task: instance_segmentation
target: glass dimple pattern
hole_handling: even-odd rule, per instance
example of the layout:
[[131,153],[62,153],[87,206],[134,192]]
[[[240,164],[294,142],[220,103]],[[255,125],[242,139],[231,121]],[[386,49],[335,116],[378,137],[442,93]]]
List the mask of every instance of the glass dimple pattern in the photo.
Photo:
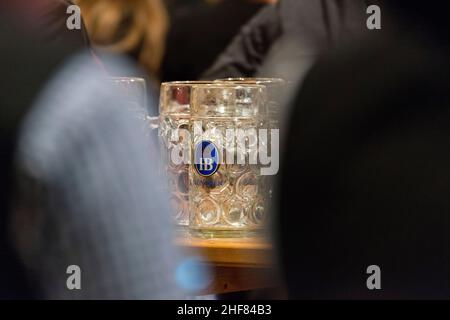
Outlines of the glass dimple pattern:
[[[266,207],[264,191],[268,189],[263,187],[258,164],[250,163],[250,148],[258,148],[258,143],[251,137],[243,139],[244,145],[239,144],[236,138],[232,141],[226,141],[227,130],[233,130],[236,134],[238,129],[246,131],[253,129],[256,133],[262,122],[257,110],[262,109],[261,105],[265,100],[260,93],[254,86],[250,89],[256,92],[235,90],[231,87],[220,90],[207,92],[198,100],[194,98],[196,88],[194,87],[192,103],[193,111],[190,121],[201,123],[202,132],[195,132],[191,122],[191,131],[193,135],[193,147],[205,140],[211,141],[219,150],[222,162],[217,172],[208,178],[199,174],[194,165],[190,166],[190,228],[196,231],[212,233],[226,231],[245,233],[253,231],[261,230],[265,223]],[[243,162],[238,163],[238,153],[242,155]],[[234,160],[233,164],[229,163],[230,154]]]

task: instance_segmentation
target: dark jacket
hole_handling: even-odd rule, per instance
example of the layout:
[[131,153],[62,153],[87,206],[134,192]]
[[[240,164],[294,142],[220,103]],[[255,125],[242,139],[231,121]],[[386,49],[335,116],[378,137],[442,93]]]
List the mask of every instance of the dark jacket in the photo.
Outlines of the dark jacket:
[[[355,36],[366,29],[366,9],[369,1],[361,0],[282,0],[277,6],[267,6],[245,26],[241,30],[228,47],[218,58],[214,64],[204,73],[203,79],[212,79],[230,77],[250,77],[258,74],[265,62],[270,51],[276,48],[278,43],[297,42],[296,54],[287,59],[297,59],[317,54],[325,49],[331,48],[347,37]],[[262,76],[272,76],[264,74]]]
[[[397,27],[347,47],[339,48],[319,61],[308,75],[294,102],[281,172],[281,184],[279,192],[280,224],[279,235],[283,269],[292,298],[324,299],[448,299],[450,290],[450,235],[449,230],[450,142],[450,69],[448,40],[440,28],[430,28],[430,23],[421,23],[416,19],[409,20],[402,9],[422,1],[412,1],[403,4]],[[365,272],[371,264],[381,267],[381,290],[369,290],[365,283],[372,273]],[[423,11],[415,10],[416,15],[423,18]]]

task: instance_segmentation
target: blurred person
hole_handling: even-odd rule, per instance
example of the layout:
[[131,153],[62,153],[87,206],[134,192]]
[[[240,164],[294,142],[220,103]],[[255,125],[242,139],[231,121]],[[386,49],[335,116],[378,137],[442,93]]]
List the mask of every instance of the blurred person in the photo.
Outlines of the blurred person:
[[[0,251],[2,264],[0,275],[0,299],[59,299],[142,298],[151,299],[180,297],[174,274],[176,254],[171,244],[172,240],[168,209],[164,196],[155,186],[161,185],[154,169],[157,156],[154,148],[143,136],[136,119],[125,112],[120,95],[108,86],[105,76],[88,54],[66,63],[71,53],[66,49],[73,48],[64,36],[59,37],[60,41],[45,41],[39,36],[47,32],[42,28],[30,28],[22,24],[16,25],[18,16],[5,18],[0,14],[0,40],[1,51],[0,69],[4,78],[0,83],[0,132],[2,181],[0,185]],[[71,264],[81,267],[81,290],[68,290],[66,282],[69,275],[66,271]],[[118,69],[117,62],[105,64],[113,72],[131,72]]]
[[[138,119],[132,116],[126,108],[125,98],[116,93],[106,78],[99,76],[88,56],[71,62],[51,80],[24,121],[19,138],[17,164],[20,179],[17,209],[12,216],[12,230],[17,250],[30,276],[29,281],[37,290],[38,297],[48,299],[172,299],[183,297],[176,283],[175,272],[177,257],[173,243],[173,236],[169,210],[169,201],[163,191],[157,164],[158,155],[156,146],[145,138]],[[66,283],[68,276],[66,269],[72,265],[78,266],[81,271],[81,290],[68,290]],[[120,61],[103,60],[110,70],[128,67]]]
[[[279,193],[279,221],[277,234],[283,271],[291,299],[448,299],[450,295],[450,206],[449,197],[450,175],[450,94],[449,29],[447,17],[448,1],[437,1],[431,6],[419,1],[410,1],[401,4],[394,1],[381,8],[384,16],[382,30],[371,33],[359,41],[340,46],[321,59],[308,75],[292,106],[289,133],[284,148]],[[367,283],[373,272],[367,269],[373,265],[380,267],[380,290],[370,290]]]
[[162,68],[162,81],[197,80],[205,70],[226,47],[242,26],[267,3],[272,1],[226,0],[209,1],[205,0],[186,1],[178,0],[167,0],[168,7],[171,18],[171,23],[167,41],[167,48]]
[[155,80],[159,77],[161,62],[164,54],[166,35],[168,27],[168,16],[163,0],[76,0],[76,4],[80,6],[83,17],[90,37],[94,46],[107,52],[127,55],[139,63],[146,72],[149,78]]
[[[201,79],[214,79],[230,77],[252,77],[257,76],[270,77],[274,76],[285,77],[290,71],[290,65],[294,64],[306,72],[311,64],[322,52],[332,48],[341,42],[349,38],[356,37],[366,29],[366,9],[368,5],[377,2],[369,0],[280,0],[276,6],[266,6],[246,24],[208,70],[202,75]],[[285,68],[275,73],[272,64],[286,64]],[[275,58],[269,59],[272,54]],[[288,50],[284,50],[287,46]]]

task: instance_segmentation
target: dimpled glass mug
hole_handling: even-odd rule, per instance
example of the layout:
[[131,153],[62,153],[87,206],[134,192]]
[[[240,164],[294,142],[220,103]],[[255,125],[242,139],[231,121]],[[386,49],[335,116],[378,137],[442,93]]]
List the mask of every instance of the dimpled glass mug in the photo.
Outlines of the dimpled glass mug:
[[108,79],[113,85],[122,95],[125,99],[128,109],[137,117],[142,120],[147,121],[148,112],[147,97],[147,90],[146,83],[145,79],[136,77],[112,77]]
[[267,209],[266,196],[261,190],[260,167],[256,160],[258,148],[257,131],[263,121],[265,114],[262,110],[266,108],[267,96],[265,86],[245,84],[240,85],[221,83],[198,85],[193,87],[191,97],[191,123],[190,128],[192,148],[189,176],[189,196],[190,216],[189,229],[193,235],[204,237],[231,237],[250,236],[259,233],[264,227]]
[[162,161],[167,173],[169,193],[173,211],[173,219],[176,225],[182,227],[186,227],[189,223],[189,168],[191,143],[186,132],[189,128],[191,113],[190,102],[191,96],[191,92],[193,85],[206,84],[211,82],[195,81],[182,81],[180,82],[166,82],[161,85],[159,113],[159,134],[161,147]]

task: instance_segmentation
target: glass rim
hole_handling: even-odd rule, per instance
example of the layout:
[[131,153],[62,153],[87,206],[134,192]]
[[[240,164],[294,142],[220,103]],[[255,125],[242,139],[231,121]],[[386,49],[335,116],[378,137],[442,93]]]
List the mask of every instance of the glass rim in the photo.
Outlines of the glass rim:
[[231,83],[233,82],[227,83],[216,82],[212,83],[206,84],[201,84],[193,86],[193,90],[204,89],[209,89],[207,88],[216,89],[225,89],[223,88],[231,89],[235,88],[236,89],[259,89],[266,90],[266,86],[262,84],[250,83]]
[[215,82],[234,83],[239,83],[258,84],[262,85],[279,84],[285,84],[287,81],[281,78],[272,77],[274,78],[268,77],[253,77],[255,78],[249,77],[228,77],[230,78],[226,78],[216,79]]
[[108,77],[109,80],[116,81],[129,81],[144,82],[145,84],[146,80],[142,77],[131,77],[122,76],[118,77]]
[[187,81],[177,81],[161,82],[161,87],[181,86],[189,86],[205,84],[210,84],[214,82],[215,81],[210,81],[194,80],[192,80]]

